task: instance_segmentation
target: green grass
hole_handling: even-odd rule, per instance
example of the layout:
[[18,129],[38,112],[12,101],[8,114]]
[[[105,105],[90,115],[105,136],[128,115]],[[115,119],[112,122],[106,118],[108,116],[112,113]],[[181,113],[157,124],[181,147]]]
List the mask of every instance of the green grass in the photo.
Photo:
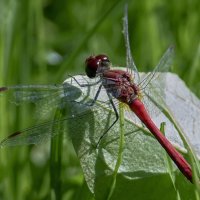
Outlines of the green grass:
[[[125,65],[125,49],[122,31],[122,20],[125,1],[93,1],[89,0],[79,1],[52,1],[1,0],[0,6],[0,85],[33,84],[62,83],[68,74],[84,73],[84,59],[91,54],[103,53],[108,54],[112,63],[121,66]],[[170,44],[174,44],[176,53],[173,71],[179,75],[196,95],[200,97],[200,27],[200,4],[198,0],[180,1],[155,0],[151,1],[129,1],[129,30],[132,52],[139,71],[148,71],[153,69],[162,54]],[[71,144],[67,140],[59,150],[60,141],[57,137],[55,143],[50,152],[48,143],[41,146],[6,148],[0,150],[0,199],[6,200],[41,199],[75,199],[88,199],[92,198],[85,184],[79,163]],[[20,109],[10,105],[3,97],[0,101],[0,135],[1,139],[13,131],[24,128],[34,123],[32,115],[32,107],[27,107]],[[50,56],[52,52],[59,54],[61,59],[57,61],[53,60]],[[51,181],[60,183],[60,188],[55,188]],[[39,157],[33,158],[35,154],[39,151]]]

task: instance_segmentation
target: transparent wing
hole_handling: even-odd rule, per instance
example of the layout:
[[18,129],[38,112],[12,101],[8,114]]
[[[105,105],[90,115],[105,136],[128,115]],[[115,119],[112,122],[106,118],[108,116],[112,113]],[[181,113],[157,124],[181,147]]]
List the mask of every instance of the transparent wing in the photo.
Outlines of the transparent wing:
[[[72,102],[67,102],[65,106],[66,108],[64,115],[64,117],[57,120],[53,120],[25,129],[21,131],[17,131],[6,138],[0,142],[0,147],[6,147],[20,145],[39,144],[45,142],[55,136],[62,133],[66,135],[66,131],[69,137],[74,141],[72,142],[82,146],[82,143],[87,143],[87,145],[94,147],[97,143],[102,135],[111,125],[116,118],[115,114],[111,106],[109,101],[104,102],[100,101],[96,102],[95,106],[88,106],[86,102],[82,103],[74,101],[70,101]],[[115,134],[119,132],[119,123],[116,123],[108,133],[101,143],[100,145],[104,144],[105,145],[110,144],[114,142],[118,146],[118,142],[119,134]],[[127,121],[126,127],[130,127],[125,131],[127,135],[137,131],[139,127],[131,124]],[[133,120],[133,113],[128,110],[126,115],[131,114]],[[118,102],[115,98],[115,106],[118,107]],[[141,123],[138,119],[138,124],[142,124]],[[130,119],[130,117],[127,118]]]
[[174,47],[170,46],[172,47],[169,47],[160,60],[158,64],[155,68],[154,71],[143,76],[144,78],[140,84],[139,85],[141,89],[145,95],[143,99],[143,101],[151,116],[156,116],[161,111],[154,106],[152,106],[153,101],[157,102],[158,104],[163,106],[164,107],[165,107],[165,103],[166,95],[165,91],[166,83],[166,77],[167,73],[172,65],[174,56]]
[[[31,127],[20,131],[17,131],[10,135],[6,138],[0,142],[0,147],[11,146],[21,145],[38,144],[42,143],[48,140],[58,134],[62,133],[66,131],[66,125],[72,123],[73,121],[77,122],[78,120],[83,119],[82,120],[88,117],[89,111],[91,112],[91,108],[83,104],[81,106],[79,103],[79,107],[82,108],[78,113],[74,109],[73,112],[75,114],[69,113],[65,115],[69,116],[64,118],[65,114],[61,119],[48,121]],[[77,102],[71,102],[69,106],[73,109],[77,108]],[[89,120],[93,120],[90,117]],[[82,126],[80,125],[76,124],[80,127]],[[74,127],[75,131],[76,127]]]
[[138,71],[133,59],[132,54],[131,56],[131,51],[129,39],[128,24],[128,7],[126,4],[125,8],[123,22],[123,32],[125,41],[126,53],[126,64],[128,72],[134,77],[134,81],[138,83],[140,82],[140,79]]
[[[56,86],[41,86],[36,85],[28,86],[18,86],[8,87],[2,91],[2,93],[8,91],[12,94],[16,94],[13,99],[14,100],[21,103],[24,101],[29,101],[45,106],[41,103],[46,103],[47,108],[51,106],[55,107],[55,112],[57,108],[63,113],[64,113],[60,119],[55,119],[42,122],[35,126],[25,129],[21,131],[17,131],[12,134],[5,139],[0,143],[0,147],[7,146],[11,146],[29,144],[37,144],[47,140],[62,132],[66,132],[67,128],[65,128],[73,125],[72,130],[75,132],[80,132],[84,130],[89,127],[90,131],[93,127],[94,130],[90,132],[95,133],[97,140],[101,135],[109,126],[114,121],[115,115],[109,101],[104,89],[100,93],[101,98],[91,107],[91,103],[96,93],[99,85],[88,87],[78,88],[75,82],[71,85],[72,80],[74,79],[70,79],[62,85]],[[98,123],[98,127],[94,127],[97,126],[97,121],[95,124],[95,113],[101,113],[101,117],[97,119]],[[79,83],[84,84],[86,83],[85,79],[81,78],[82,79],[78,79]],[[43,110],[42,108],[35,112],[42,115]],[[48,116],[47,120],[48,118],[54,118],[54,116]],[[91,140],[95,140],[93,136]],[[56,100],[56,105],[51,102],[55,103]],[[50,89],[48,92],[47,88]]]
[[14,86],[2,87],[3,89],[0,88],[0,96],[6,95],[9,99],[10,102],[16,104],[16,105],[20,105],[26,102],[32,103],[36,103],[43,99],[47,100],[46,101],[50,100],[50,98],[62,98],[63,96],[68,97],[75,95],[75,92],[77,92],[70,89],[70,88],[71,87],[66,84],[55,85],[57,84],[53,85],[18,85]]
[[10,146],[23,145],[34,144],[38,144],[43,142],[52,137],[56,135],[56,129],[53,130],[53,126],[60,124],[60,121],[50,121],[36,126],[30,127],[30,128],[19,131],[17,131],[10,135],[6,138],[0,142],[0,147]]
[[174,55],[174,47],[172,46],[170,46],[166,51],[162,57],[161,58],[158,64],[153,71],[147,74],[142,80],[139,84],[139,85],[142,90],[146,88],[153,79],[154,79],[154,80],[158,78],[159,74],[162,72],[168,72],[171,66],[172,66]]
[[69,100],[73,98],[75,98],[75,96],[80,96],[80,91],[75,90],[69,85],[65,83],[64,84],[56,85],[17,85],[15,86],[1,87],[5,89],[0,89],[0,96],[5,96],[9,102],[14,104],[17,106],[23,106],[29,103],[36,105],[35,111],[35,116],[38,120],[47,118],[54,112],[56,108],[58,108],[62,106],[61,101],[62,97]]

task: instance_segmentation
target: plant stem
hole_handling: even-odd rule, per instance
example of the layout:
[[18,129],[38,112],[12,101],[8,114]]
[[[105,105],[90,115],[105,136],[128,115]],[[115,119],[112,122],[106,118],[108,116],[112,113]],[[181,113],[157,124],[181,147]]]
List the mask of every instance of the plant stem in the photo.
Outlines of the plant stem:
[[[62,158],[63,136],[62,132],[63,126],[62,122],[61,124],[53,126],[52,128],[56,130],[54,131],[58,134],[51,140],[51,149],[50,168],[50,176],[51,180],[50,184],[52,192],[51,200],[52,199],[61,200],[62,198],[62,194],[61,175],[61,168]],[[59,109],[57,109],[54,119],[57,120],[62,117],[62,111]]]
[[114,191],[116,183],[117,174],[122,161],[122,157],[124,145],[124,136],[125,132],[124,127],[124,107],[123,103],[119,103],[119,116],[120,130],[119,145],[118,156],[115,167],[113,175],[113,179],[110,191],[108,195],[108,196],[107,200],[109,200],[111,197]]

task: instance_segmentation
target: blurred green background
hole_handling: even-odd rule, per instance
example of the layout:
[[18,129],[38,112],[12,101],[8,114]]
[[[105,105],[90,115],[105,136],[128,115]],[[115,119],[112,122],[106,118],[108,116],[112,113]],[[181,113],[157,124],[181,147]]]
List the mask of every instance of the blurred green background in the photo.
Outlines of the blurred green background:
[[[120,1],[70,0],[66,1],[60,0],[56,1],[50,0],[0,0],[0,85],[62,83],[68,74],[75,74],[84,73],[84,64],[85,58],[92,54],[106,53],[114,65],[125,66],[125,50],[122,32],[122,19],[124,11],[124,4],[128,1],[129,30],[132,52],[139,71],[149,71],[154,68],[162,54],[171,44],[175,45],[176,52],[173,72],[179,75],[196,95],[200,97],[200,6],[199,0],[179,0],[175,1],[169,0]],[[54,193],[50,175],[49,143],[36,147],[21,147],[2,149],[0,153],[0,200],[31,199],[53,199]],[[62,189],[60,193],[63,199],[81,199],[78,195],[85,191],[85,186],[79,164],[72,147],[68,143],[64,145],[61,170],[61,181]],[[29,124],[31,115],[30,110],[20,110],[7,107],[7,101],[3,99],[0,103],[0,139],[4,138],[10,131],[19,129]],[[33,158],[36,154],[38,158]]]

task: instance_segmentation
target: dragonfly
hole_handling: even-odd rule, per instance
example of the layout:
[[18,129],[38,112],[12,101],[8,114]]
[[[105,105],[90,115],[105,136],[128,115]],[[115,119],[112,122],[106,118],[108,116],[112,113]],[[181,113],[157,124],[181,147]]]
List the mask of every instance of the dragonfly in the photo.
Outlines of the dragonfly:
[[[146,127],[155,137],[171,158],[185,177],[192,183],[192,170],[190,165],[178,151],[174,147],[170,142],[161,132],[151,118],[142,100],[142,93],[147,90],[150,82],[157,77],[158,72],[166,72],[171,64],[171,59],[173,55],[173,47],[169,47],[162,57],[160,61],[153,72],[149,73],[141,80],[133,59],[131,53],[128,30],[128,22],[127,9],[123,21],[123,30],[126,48],[126,61],[127,69],[126,71],[119,69],[112,69],[112,65],[108,56],[103,54],[93,55],[87,58],[85,62],[85,69],[88,79],[82,76],[78,78],[71,76],[70,79],[61,84],[47,85],[21,85],[0,87],[0,94],[7,93],[11,93],[13,98],[12,101],[16,104],[20,104],[28,101],[29,102],[35,103],[41,108],[39,115],[44,116],[55,108],[63,108],[68,106],[69,117],[45,122],[35,126],[19,131],[15,132],[0,142],[0,147],[24,144],[35,144],[39,143],[45,139],[50,138],[56,135],[56,132],[52,128],[52,124],[55,125],[70,120],[75,120],[79,118],[84,118],[88,108],[98,108],[99,97],[102,90],[107,96],[107,100],[103,102],[107,107],[111,107],[115,115],[114,121],[103,132],[96,143],[96,149],[98,147],[105,136],[109,134],[110,129],[115,125],[119,118],[118,111],[116,107],[119,101],[127,105],[132,113],[136,115]],[[80,90],[72,86],[72,82],[81,88],[87,88],[87,91],[94,90],[93,99],[87,100],[87,95],[83,95]]]

